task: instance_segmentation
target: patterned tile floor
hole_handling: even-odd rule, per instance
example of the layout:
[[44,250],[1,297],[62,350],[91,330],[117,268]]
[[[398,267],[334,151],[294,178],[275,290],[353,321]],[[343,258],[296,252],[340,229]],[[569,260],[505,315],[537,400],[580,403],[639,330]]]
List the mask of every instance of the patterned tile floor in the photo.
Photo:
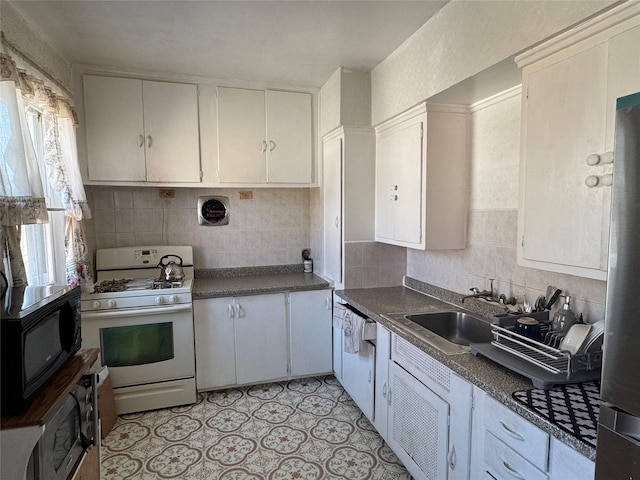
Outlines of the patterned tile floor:
[[289,480],[342,479],[412,479],[370,423],[333,376],[327,376],[218,391],[200,395],[198,403],[188,406],[120,416],[116,424],[102,444],[102,480],[142,479]]

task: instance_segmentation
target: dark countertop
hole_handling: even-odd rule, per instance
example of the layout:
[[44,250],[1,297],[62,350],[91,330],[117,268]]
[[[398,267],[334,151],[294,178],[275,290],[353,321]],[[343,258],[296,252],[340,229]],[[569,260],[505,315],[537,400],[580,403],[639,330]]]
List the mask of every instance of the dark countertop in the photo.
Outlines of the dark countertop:
[[193,286],[193,300],[220,297],[225,297],[243,295],[251,295],[276,292],[314,290],[331,288],[330,282],[312,273],[303,273],[302,266],[294,265],[286,266],[240,268],[232,269],[196,270]]
[[[386,327],[391,331],[398,334],[449,368],[461,377],[482,389],[488,394],[535,425],[573,448],[590,459],[595,460],[595,449],[571,435],[517,402],[512,397],[512,392],[533,388],[531,381],[527,378],[517,374],[481,356],[475,356],[470,353],[446,355],[421,339],[418,335],[393,321],[382,317],[382,314],[405,312],[413,312],[436,308],[451,308],[452,304],[459,308],[459,294],[407,279],[413,288],[418,288],[422,291],[427,290],[429,294],[421,293],[406,287],[388,287],[365,289],[349,289],[335,292],[338,296],[363,313]],[[497,312],[493,306],[477,300],[465,302],[464,307],[475,313],[489,317]]]

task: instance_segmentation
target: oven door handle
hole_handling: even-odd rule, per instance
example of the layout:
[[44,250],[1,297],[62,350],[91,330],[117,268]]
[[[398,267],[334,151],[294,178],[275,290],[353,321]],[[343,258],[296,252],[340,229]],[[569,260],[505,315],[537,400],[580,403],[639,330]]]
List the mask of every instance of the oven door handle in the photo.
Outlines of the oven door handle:
[[103,318],[133,316],[154,315],[166,313],[174,313],[192,310],[192,304],[185,304],[183,305],[160,307],[145,308],[131,309],[126,309],[90,312],[82,312],[81,315],[82,319]]

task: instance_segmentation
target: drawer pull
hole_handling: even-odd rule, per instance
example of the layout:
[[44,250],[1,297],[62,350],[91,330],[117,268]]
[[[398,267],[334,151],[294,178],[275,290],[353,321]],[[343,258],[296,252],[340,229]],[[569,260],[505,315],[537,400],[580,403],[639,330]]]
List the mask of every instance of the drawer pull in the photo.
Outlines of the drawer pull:
[[502,463],[503,467],[511,476],[520,480],[525,480],[525,477],[519,472],[511,467],[505,460],[501,458]]
[[502,420],[499,420],[499,424],[503,429],[506,432],[512,437],[518,440],[523,441],[525,440],[525,438],[517,432],[508,427]]

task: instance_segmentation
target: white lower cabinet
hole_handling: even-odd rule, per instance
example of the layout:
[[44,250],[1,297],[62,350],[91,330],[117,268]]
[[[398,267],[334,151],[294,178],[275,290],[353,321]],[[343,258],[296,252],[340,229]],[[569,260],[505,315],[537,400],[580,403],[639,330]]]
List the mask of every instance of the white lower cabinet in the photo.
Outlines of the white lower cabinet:
[[[288,293],[284,292],[269,294],[194,300],[194,311],[197,390],[204,391],[229,386],[257,383],[297,376],[322,374],[331,371],[331,329],[330,290]],[[287,298],[291,298],[291,310],[287,309],[288,305]]]
[[594,462],[548,434],[489,396],[479,388],[474,387],[473,396],[473,442],[471,462],[472,479],[493,478],[499,480],[588,480],[594,478]]
[[235,344],[236,374],[237,384],[246,384],[283,378],[287,376],[288,344],[287,335],[285,293],[256,295],[234,298],[235,322]]
[[285,293],[237,297],[229,297],[198,300],[194,301],[194,314],[196,346],[196,377],[197,389],[201,391],[225,386],[246,384],[287,377],[287,337]]
[[587,480],[595,478],[595,463],[591,460],[557,439],[552,437],[550,447],[550,452],[549,475],[552,480]]
[[235,351],[235,326],[234,318],[231,313],[233,298],[211,298],[194,301],[194,319],[196,366],[196,385],[199,392],[223,386],[236,384]]
[[290,312],[290,349],[291,360],[290,376],[296,376],[315,375],[332,371],[332,290],[317,290],[313,291],[292,292],[289,294]]
[[471,441],[472,386],[445,366],[402,338],[393,334],[391,345],[391,358],[389,365],[390,402],[388,412],[388,443],[407,469],[415,479],[464,479],[470,476],[469,464]]
[[384,440],[389,442],[388,435],[388,412],[391,396],[389,393],[390,389],[389,380],[389,363],[391,356],[391,352],[390,348],[391,342],[391,333],[385,327],[378,323],[376,326],[376,347],[375,370],[374,403],[374,425]]

